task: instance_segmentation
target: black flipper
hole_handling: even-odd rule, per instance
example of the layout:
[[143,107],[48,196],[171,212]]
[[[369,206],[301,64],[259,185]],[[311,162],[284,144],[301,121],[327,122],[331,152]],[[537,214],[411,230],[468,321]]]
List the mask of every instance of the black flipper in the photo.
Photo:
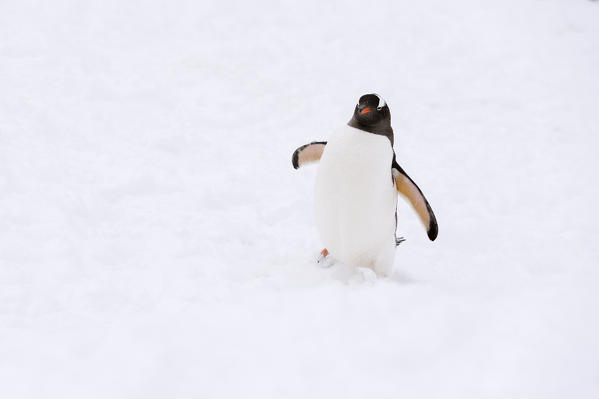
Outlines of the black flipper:
[[321,142],[312,142],[308,144],[304,145],[300,147],[295,150],[292,156],[292,164],[295,170],[307,163],[317,162],[321,157],[327,143],[325,140]]
[[427,200],[422,192],[416,184],[399,165],[397,162],[394,154],[392,165],[392,171],[397,191],[406,199],[410,202],[411,205],[418,215],[427,230],[428,237],[432,241],[436,240],[438,233],[438,226],[436,218]]

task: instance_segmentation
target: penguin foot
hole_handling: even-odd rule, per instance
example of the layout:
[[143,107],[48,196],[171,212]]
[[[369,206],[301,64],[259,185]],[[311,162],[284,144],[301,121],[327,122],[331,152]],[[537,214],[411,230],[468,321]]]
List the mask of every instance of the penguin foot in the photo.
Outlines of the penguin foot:
[[403,242],[407,240],[403,237],[398,237],[395,239],[396,243],[396,247],[400,245]]
[[328,268],[334,264],[334,261],[330,258],[329,257],[329,253],[327,249],[325,247],[320,253],[317,259],[317,263],[322,267]]

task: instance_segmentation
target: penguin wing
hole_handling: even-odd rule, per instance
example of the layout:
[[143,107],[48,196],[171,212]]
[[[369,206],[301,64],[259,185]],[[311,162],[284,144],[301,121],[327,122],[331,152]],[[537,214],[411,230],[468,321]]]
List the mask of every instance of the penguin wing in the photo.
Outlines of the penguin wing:
[[416,184],[399,165],[396,161],[394,154],[392,165],[392,172],[397,190],[404,198],[408,200],[411,205],[418,215],[427,230],[428,237],[431,241],[435,240],[438,234],[438,225],[435,215],[423,193]]
[[295,150],[292,156],[292,164],[295,170],[307,163],[317,162],[321,157],[327,142],[323,141],[324,142],[312,142],[308,144],[304,145],[300,147]]

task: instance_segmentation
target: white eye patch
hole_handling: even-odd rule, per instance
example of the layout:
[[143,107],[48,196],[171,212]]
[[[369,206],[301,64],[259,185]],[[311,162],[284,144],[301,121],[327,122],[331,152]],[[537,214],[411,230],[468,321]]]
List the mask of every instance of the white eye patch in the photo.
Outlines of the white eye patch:
[[382,97],[375,93],[376,96],[378,97],[379,101],[377,108],[377,110],[381,110],[386,104],[385,100]]

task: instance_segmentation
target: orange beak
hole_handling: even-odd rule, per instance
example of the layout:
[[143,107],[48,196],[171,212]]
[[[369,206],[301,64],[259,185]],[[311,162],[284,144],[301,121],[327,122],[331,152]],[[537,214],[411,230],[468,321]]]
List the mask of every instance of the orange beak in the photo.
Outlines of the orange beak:
[[369,112],[371,112],[371,108],[367,107],[365,108],[361,111],[360,112],[361,115],[363,115]]

